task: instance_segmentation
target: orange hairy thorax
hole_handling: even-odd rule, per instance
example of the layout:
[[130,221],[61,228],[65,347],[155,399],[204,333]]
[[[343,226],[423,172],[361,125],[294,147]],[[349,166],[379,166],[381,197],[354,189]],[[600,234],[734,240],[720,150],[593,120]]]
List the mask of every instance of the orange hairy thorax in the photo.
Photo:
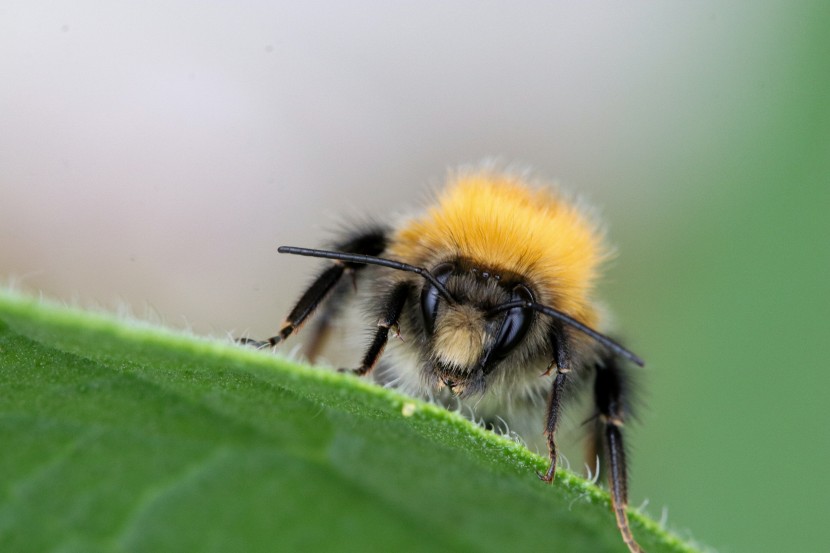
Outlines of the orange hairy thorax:
[[[551,304],[590,325],[596,323],[597,315],[592,305],[591,296],[600,265],[609,253],[599,227],[574,204],[566,200],[554,189],[534,186],[515,175],[484,172],[456,175],[437,199],[436,206],[402,226],[392,242],[391,253],[399,258],[429,264],[447,260],[447,254],[469,260],[482,267],[509,271],[526,277],[540,296],[538,301]],[[443,257],[436,260],[434,252],[442,252]]]

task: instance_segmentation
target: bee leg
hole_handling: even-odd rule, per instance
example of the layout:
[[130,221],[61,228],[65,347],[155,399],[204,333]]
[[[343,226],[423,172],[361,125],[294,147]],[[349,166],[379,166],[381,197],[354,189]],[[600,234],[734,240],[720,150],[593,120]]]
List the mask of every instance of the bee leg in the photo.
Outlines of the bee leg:
[[[539,478],[548,483],[554,482],[558,454],[555,439],[555,434],[558,422],[567,376],[571,369],[569,349],[566,334],[560,322],[554,322],[550,336],[555,359],[556,373],[549,398],[545,431],[549,453],[550,465],[545,473],[538,473]],[[543,375],[547,375],[552,370],[554,362]]]
[[410,283],[399,283],[391,290],[382,301],[382,313],[378,322],[378,327],[374,337],[365,354],[360,367],[351,371],[360,376],[367,374],[373,369],[380,357],[387,342],[390,328],[396,327],[401,313],[411,290]]
[[332,323],[340,316],[341,309],[346,300],[348,293],[353,287],[349,284],[341,280],[334,288],[324,302],[315,318],[312,328],[306,331],[306,338],[304,346],[304,352],[306,357],[310,363],[314,363],[325,346],[331,334],[332,328]]
[[328,295],[338,282],[346,270],[345,264],[341,262],[337,262],[320,274],[302,296],[286,318],[277,334],[260,343],[260,347],[273,347],[288,338],[300,327],[316,308]]
[[[350,283],[339,282],[333,289],[323,303],[321,312],[317,316],[313,327],[309,332],[309,336],[305,345],[305,354],[308,360],[313,363],[322,351],[331,334],[332,324],[339,316],[350,290],[357,291],[357,274],[367,265],[347,264],[347,273],[351,276]],[[336,245],[336,250],[352,253],[357,253],[367,255],[380,255],[386,248],[388,241],[385,229],[375,228],[368,232],[364,232],[345,242]]]
[[626,398],[626,383],[625,375],[615,358],[605,358],[603,364],[596,366],[595,399],[599,414],[599,419],[609,471],[609,483],[613,508],[617,524],[624,541],[632,553],[644,553],[635,540],[630,529],[627,513],[627,471],[622,432],[625,411],[624,402]]
[[[345,272],[354,274],[367,266],[365,264],[335,261],[334,264],[321,273],[304,293],[286,318],[277,334],[264,341],[259,341],[246,338],[237,339],[238,343],[251,345],[259,348],[274,347],[296,332],[299,328],[314,311],[330,294],[336,287]],[[378,255],[384,251],[388,242],[387,231],[380,228],[374,228],[357,234],[350,239],[338,245],[337,249],[344,252],[368,255]],[[316,329],[311,351],[316,355],[325,339],[327,326],[325,323]],[[335,299],[339,301],[346,294],[335,294]]]

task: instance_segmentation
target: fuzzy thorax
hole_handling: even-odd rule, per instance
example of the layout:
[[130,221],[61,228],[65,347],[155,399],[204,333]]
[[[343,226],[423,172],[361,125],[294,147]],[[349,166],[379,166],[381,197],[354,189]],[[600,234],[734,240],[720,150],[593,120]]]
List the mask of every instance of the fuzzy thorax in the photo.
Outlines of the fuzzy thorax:
[[520,177],[483,171],[456,175],[438,198],[436,205],[423,215],[410,221],[397,232],[389,251],[395,256],[421,266],[456,258],[468,259],[480,267],[505,270],[523,276],[532,284],[540,302],[550,304],[589,325],[596,325],[598,316],[593,307],[592,291],[600,264],[608,255],[602,232],[596,223],[575,204],[565,200],[555,189],[531,186]]
[[449,306],[440,316],[440,323],[436,327],[433,350],[438,362],[447,367],[464,372],[469,371],[478,361],[487,338],[485,324],[485,319],[481,311],[469,305],[460,304]]

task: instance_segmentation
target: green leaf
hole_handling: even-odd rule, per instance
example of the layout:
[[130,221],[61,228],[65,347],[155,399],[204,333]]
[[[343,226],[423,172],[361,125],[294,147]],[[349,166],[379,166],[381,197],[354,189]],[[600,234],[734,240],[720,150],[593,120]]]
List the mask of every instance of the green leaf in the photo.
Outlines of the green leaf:
[[[625,551],[611,514],[606,492],[563,470],[552,487],[539,482],[534,472],[545,468],[545,461],[517,444],[471,424],[455,414],[378,387],[357,378],[294,364],[277,356],[178,334],[151,326],[54,306],[6,292],[0,292],[0,551],[155,551],[542,551],[585,552]],[[633,531],[648,552],[695,551],[692,547],[660,529],[656,522],[631,512]]]

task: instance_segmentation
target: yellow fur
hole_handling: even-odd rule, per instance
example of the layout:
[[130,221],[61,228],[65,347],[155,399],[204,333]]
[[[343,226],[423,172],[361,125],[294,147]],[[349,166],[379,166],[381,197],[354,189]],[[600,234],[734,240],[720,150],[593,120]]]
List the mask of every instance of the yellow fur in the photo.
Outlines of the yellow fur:
[[574,205],[566,201],[553,189],[533,186],[516,176],[483,171],[455,176],[439,196],[436,204],[421,216],[409,222],[398,231],[392,241],[391,253],[399,259],[429,265],[456,256],[469,259],[484,268],[507,270],[527,277],[539,296],[537,300],[555,307],[589,325],[596,324],[598,316],[591,297],[599,266],[608,254],[600,229]]
[[475,364],[479,359],[486,340],[484,325],[484,315],[480,310],[468,305],[448,306],[440,325],[435,329],[435,350],[440,356],[439,360],[445,365],[456,368],[466,368]]

